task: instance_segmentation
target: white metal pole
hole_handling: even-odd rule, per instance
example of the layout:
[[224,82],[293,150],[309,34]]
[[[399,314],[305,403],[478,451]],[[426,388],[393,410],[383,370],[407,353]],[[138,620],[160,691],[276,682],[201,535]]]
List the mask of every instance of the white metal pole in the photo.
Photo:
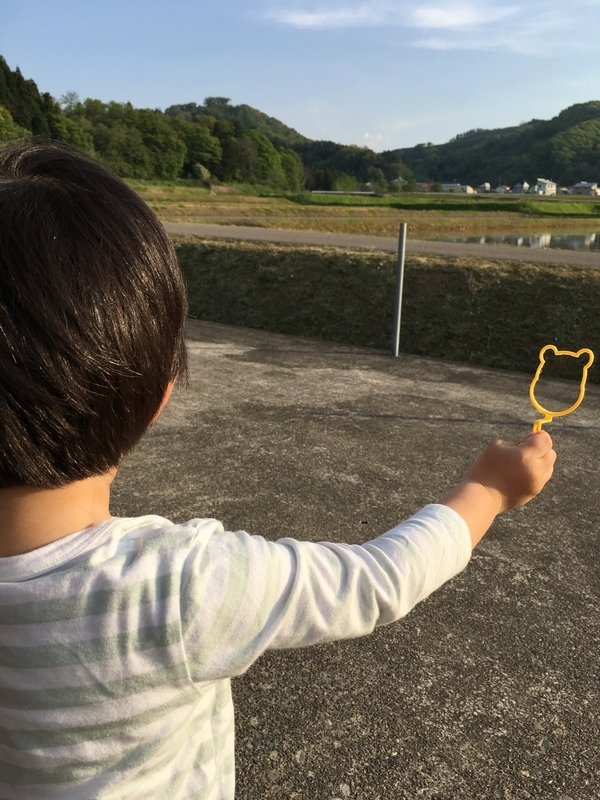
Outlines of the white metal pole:
[[398,256],[397,265],[396,288],[394,319],[392,346],[392,353],[394,357],[398,357],[399,353],[400,334],[402,299],[404,275],[404,268],[406,247],[407,227],[407,223],[401,223],[399,230]]

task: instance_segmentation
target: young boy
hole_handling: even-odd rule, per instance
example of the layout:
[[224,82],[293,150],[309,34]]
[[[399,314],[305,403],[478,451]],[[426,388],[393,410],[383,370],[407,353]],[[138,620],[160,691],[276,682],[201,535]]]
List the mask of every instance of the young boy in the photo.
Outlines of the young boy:
[[173,799],[231,800],[234,796],[233,713],[229,679],[244,672],[266,649],[296,647],[368,634],[377,625],[393,622],[467,565],[471,550],[499,512],[524,504],[539,492],[552,473],[555,455],[546,432],[529,437],[519,445],[495,442],[480,456],[457,487],[386,534],[362,546],[280,540],[275,543],[242,532],[228,533],[213,519],[195,519],[179,526],[157,516],[116,520],[109,513],[110,486],[120,462],[160,412],[175,381],[187,373],[184,341],[185,291],[175,255],[159,221],[134,192],[98,164],[57,147],[32,145],[0,149],[0,719],[0,797],[10,800]]

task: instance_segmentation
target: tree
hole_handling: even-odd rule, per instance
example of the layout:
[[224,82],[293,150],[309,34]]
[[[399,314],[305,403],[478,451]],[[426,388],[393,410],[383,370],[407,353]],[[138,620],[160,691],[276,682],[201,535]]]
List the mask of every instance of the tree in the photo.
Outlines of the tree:
[[359,184],[355,177],[346,173],[341,173],[336,178],[334,182],[334,187],[336,191],[343,191],[350,192],[359,190]]
[[382,193],[387,190],[388,183],[383,172],[380,168],[371,166],[367,171],[367,175],[368,179],[365,183],[375,192]]
[[88,98],[82,102],[73,94],[69,94],[63,105],[65,117],[78,124],[85,133],[92,137],[94,151],[108,167],[124,178],[150,179],[155,177],[152,160],[141,131],[136,127],[136,113],[132,105],[112,102],[107,104],[97,99]]
[[230,103],[230,98],[220,97],[208,97],[204,99],[204,103],[205,107],[215,106],[220,107],[228,106]]
[[335,190],[336,184],[342,173],[336,171],[331,169],[305,168],[305,188],[309,191],[321,190],[322,191],[330,191]]
[[141,132],[144,144],[149,154],[154,177],[165,180],[169,180],[179,177],[182,171],[186,152],[186,145],[177,135],[166,120],[161,112],[148,109],[137,109],[135,117],[136,128]]
[[263,135],[257,131],[253,130],[246,130],[242,137],[248,139],[255,144],[257,154],[254,175],[252,181],[272,186],[274,188],[285,188],[286,182],[286,176],[282,167],[280,155],[272,143]]
[[110,124],[104,122],[93,125],[93,138],[95,150],[105,164],[112,170],[124,178],[151,179],[155,177],[152,162],[148,150],[145,146],[141,132],[137,129],[118,121]]
[[76,91],[67,91],[60,99],[59,104],[63,112],[68,115],[74,113],[81,104],[80,98]]
[[50,120],[49,120],[52,138],[74,146],[89,153],[93,153],[94,147],[93,137],[89,133],[85,132],[79,123],[59,113],[51,114]]
[[201,164],[197,163],[192,166],[191,173],[192,177],[200,181],[205,187],[209,188],[211,181],[211,175],[209,171],[206,167]]
[[0,144],[8,143],[16,140],[23,139],[28,140],[31,136],[30,131],[16,124],[13,119],[11,114],[4,106],[0,105]]
[[218,138],[212,135],[206,126],[201,123],[187,121],[181,118],[167,118],[177,135],[186,144],[186,153],[183,168],[183,174],[188,176],[194,174],[195,167],[199,164],[210,170],[220,163],[222,156],[222,149]]
[[280,154],[282,168],[285,175],[285,189],[294,192],[301,191],[304,174],[304,167],[300,158],[293,150],[283,150]]
[[30,131],[35,135],[49,136],[51,132],[48,117],[52,113],[57,110],[57,106],[48,93],[41,95],[34,81],[25,79],[17,66],[13,72],[8,66],[5,60],[0,55],[0,102],[10,113],[16,124]]

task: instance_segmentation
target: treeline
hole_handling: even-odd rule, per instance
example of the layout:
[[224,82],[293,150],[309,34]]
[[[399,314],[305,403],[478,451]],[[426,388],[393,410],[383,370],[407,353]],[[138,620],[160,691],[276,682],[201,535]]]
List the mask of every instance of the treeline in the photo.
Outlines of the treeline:
[[354,191],[367,188],[378,192],[409,191],[414,190],[415,183],[412,171],[398,159],[396,153],[389,151],[377,153],[365,147],[341,145],[328,141],[309,141],[294,145],[295,151],[300,155],[305,167],[305,187],[309,190],[335,190]]
[[293,147],[294,145],[310,141],[294,129],[287,126],[279,120],[245,104],[231,105],[230,98],[220,97],[206,97],[203,105],[198,105],[194,102],[181,105],[173,105],[166,109],[165,114],[191,121],[200,116],[211,116],[218,120],[223,119],[233,123],[238,123],[244,128],[260,132],[275,144],[285,147]]
[[367,148],[351,147],[328,142],[313,142],[278,120],[246,105],[232,106],[228,98],[208,97],[202,106],[194,103],[170,106],[166,111],[134,108],[130,103],[105,102],[95,99],[80,100],[76,94],[68,93],[58,102],[47,93],[40,93],[34,81],[24,78],[17,67],[13,72],[0,55],[0,142],[37,136],[63,141],[90,152],[123,177],[152,180],[193,179],[208,185],[213,181],[258,184],[278,190],[297,192],[303,189],[347,190],[370,189],[381,191],[400,189],[396,178],[406,178],[405,188],[411,188],[412,172],[391,153],[377,154]]
[[0,56],[0,142],[39,136],[66,142],[96,155],[110,168],[125,178],[171,180],[177,178],[192,178],[208,184],[215,177],[218,181],[262,184],[279,190],[300,191],[304,178],[304,168],[301,159],[293,150],[273,142],[259,131],[245,128],[238,122],[202,114],[190,119],[150,109],[137,109],[128,103],[104,102],[93,99],[80,100],[73,92],[64,96],[60,104],[48,94],[41,94],[34,81],[24,79],[18,68],[12,72],[4,59]]
[[62,106],[66,117],[77,124],[90,139],[93,149],[111,169],[128,178],[155,179],[194,178],[208,183],[213,176],[223,182],[259,183],[281,190],[299,191],[303,178],[303,166],[299,157],[291,150],[275,145],[259,131],[245,129],[239,124],[208,116],[198,116],[191,121],[166,114],[159,110],[137,109],[130,104],[108,103],[90,99],[82,101],[70,96]]
[[532,185],[540,177],[545,177],[567,186],[581,180],[600,181],[600,100],[574,105],[564,110],[551,120],[532,120],[517,126],[492,130],[476,129],[460,135],[445,144],[437,145],[430,143],[395,151],[396,156],[410,167],[419,181],[436,182],[451,182],[455,180],[475,186],[485,182],[512,184],[525,180]]
[[327,141],[312,141],[276,119],[246,105],[232,105],[227,97],[207,97],[202,106],[192,103],[171,106],[165,111],[135,108],[130,104],[79,98],[70,92],[59,103],[47,93],[40,93],[34,81],[23,78],[18,68],[12,71],[0,55],[0,142],[38,136],[64,141],[94,154],[123,177],[153,180],[193,179],[207,185],[214,181],[257,184],[294,193],[302,189],[352,191],[370,189],[381,193],[416,189],[415,180],[437,184],[456,180],[476,186],[484,182],[513,184],[525,180],[531,184],[542,176],[568,186],[580,180],[600,181],[600,100],[571,106],[549,121],[533,120],[518,126],[494,130],[474,129],[442,145],[422,144],[412,148],[377,153],[365,147],[347,146]]
[[[414,188],[414,181],[411,170],[392,152],[377,153],[365,147],[341,145],[330,141],[312,141],[276,119],[246,105],[232,105],[227,97],[207,97],[202,106],[195,103],[172,106],[166,109],[166,114],[189,121],[198,121],[203,118],[213,117],[219,120],[227,120],[244,128],[260,132],[276,145],[292,148],[301,158],[304,165],[304,185],[306,189],[335,190],[349,190],[372,189],[380,192]],[[405,182],[401,184],[396,181],[401,177]]]

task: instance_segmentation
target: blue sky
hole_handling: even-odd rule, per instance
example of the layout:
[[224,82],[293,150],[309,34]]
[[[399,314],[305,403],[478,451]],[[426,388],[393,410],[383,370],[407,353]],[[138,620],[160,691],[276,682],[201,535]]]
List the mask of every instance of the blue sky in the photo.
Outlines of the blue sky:
[[0,52],[13,70],[18,65],[25,77],[33,78],[41,89],[58,98],[68,91],[105,100],[130,101],[137,107],[163,108],[216,95],[230,97],[233,103],[246,103],[276,117],[311,138],[390,149],[431,141],[437,144],[471,128],[508,126],[533,118],[549,118],[573,103],[600,98],[600,0],[335,0],[87,0],[2,0],[0,11]]

